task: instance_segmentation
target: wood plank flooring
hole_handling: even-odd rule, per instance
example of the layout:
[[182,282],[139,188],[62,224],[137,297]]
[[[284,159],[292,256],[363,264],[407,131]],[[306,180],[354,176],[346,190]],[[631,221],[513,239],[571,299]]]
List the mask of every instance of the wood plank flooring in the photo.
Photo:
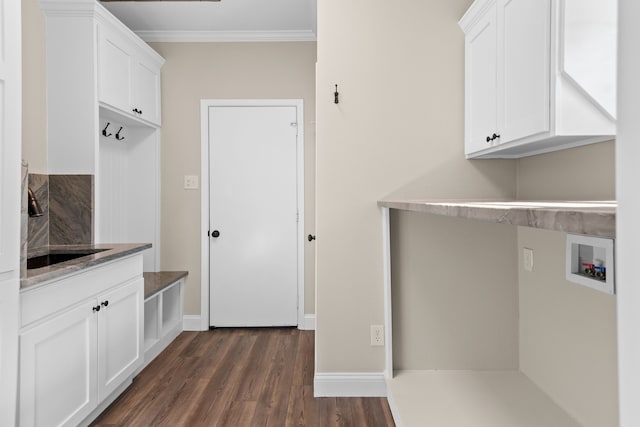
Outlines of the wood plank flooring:
[[320,426],[386,427],[395,425],[385,398],[313,398],[314,351],[314,332],[288,328],[228,329],[224,328],[201,332],[184,332],[162,353],[138,375],[131,385],[91,426],[186,426],[190,427],[211,426],[231,427],[256,426]]

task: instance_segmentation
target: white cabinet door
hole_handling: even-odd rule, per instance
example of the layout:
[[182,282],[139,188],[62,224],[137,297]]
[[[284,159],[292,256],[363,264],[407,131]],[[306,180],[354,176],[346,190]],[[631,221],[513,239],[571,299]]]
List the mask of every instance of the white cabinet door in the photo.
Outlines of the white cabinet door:
[[24,427],[31,426],[75,426],[93,410],[97,403],[96,372],[95,362],[97,353],[96,324],[98,317],[94,309],[98,303],[93,300],[84,303],[57,316],[22,334],[20,340],[21,363],[20,368],[20,425]]
[[149,64],[145,61],[137,59],[134,69],[134,103],[140,117],[153,123],[160,125],[161,121],[160,104],[160,70],[156,67]]
[[550,0],[503,0],[498,3],[498,21],[502,25],[498,35],[498,126],[501,144],[537,134],[549,131],[550,111],[550,27],[551,19]]
[[100,31],[99,58],[98,72],[99,78],[99,100],[109,105],[131,114],[133,101],[132,98],[134,60],[132,54],[125,41],[116,34],[109,31],[106,27],[101,27]]
[[497,125],[497,62],[496,49],[497,25],[496,7],[495,2],[477,23],[465,39],[465,153],[468,154],[488,148],[499,141],[492,139],[493,133],[498,134]]
[[99,101],[128,115],[143,119],[156,124],[160,125],[160,68],[151,61],[145,60],[146,55],[141,49],[123,35],[104,26],[100,28],[99,61],[98,69],[99,81]]
[[144,280],[140,278],[98,298],[98,302],[101,307],[98,318],[98,379],[99,397],[101,401],[110,394],[143,363],[143,324],[144,320],[143,307],[143,298]]

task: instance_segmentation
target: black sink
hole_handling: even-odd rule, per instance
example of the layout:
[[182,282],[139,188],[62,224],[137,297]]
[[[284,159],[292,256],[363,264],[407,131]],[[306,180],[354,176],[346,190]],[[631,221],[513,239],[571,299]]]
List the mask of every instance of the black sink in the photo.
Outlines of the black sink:
[[91,250],[87,250],[71,252],[56,252],[34,257],[27,259],[27,269],[36,269],[68,261],[107,250],[108,249],[93,249]]

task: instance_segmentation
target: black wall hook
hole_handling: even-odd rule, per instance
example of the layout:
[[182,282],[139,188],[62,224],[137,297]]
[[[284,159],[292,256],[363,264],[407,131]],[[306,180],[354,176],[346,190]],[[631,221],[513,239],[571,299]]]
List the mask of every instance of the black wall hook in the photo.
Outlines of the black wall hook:
[[123,128],[122,125],[116,134],[115,137],[118,140],[122,140],[126,138],[120,136],[120,132],[121,132]]
[[334,101],[335,104],[338,104],[339,102],[339,97],[338,86],[339,85],[335,84]]
[[107,122],[107,123],[103,130],[102,129],[102,134],[103,136],[108,137],[112,135],[112,133],[107,133],[107,128],[109,127],[110,123],[111,122]]

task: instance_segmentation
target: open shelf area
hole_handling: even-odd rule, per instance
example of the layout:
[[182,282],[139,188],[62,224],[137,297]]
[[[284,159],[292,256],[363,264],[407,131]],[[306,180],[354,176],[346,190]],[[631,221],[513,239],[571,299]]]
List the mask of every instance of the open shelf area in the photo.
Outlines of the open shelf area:
[[511,427],[536,427],[543,426],[566,427],[579,427],[580,425],[555,403],[523,374],[516,371],[396,371],[394,377],[387,380],[388,392],[390,405],[399,426],[429,425],[438,426]]
[[177,271],[173,272],[144,272],[145,299],[144,306],[145,315],[144,334],[144,349],[145,353],[144,362],[145,366],[150,362],[170,343],[182,332],[184,279],[188,273],[184,271]]

